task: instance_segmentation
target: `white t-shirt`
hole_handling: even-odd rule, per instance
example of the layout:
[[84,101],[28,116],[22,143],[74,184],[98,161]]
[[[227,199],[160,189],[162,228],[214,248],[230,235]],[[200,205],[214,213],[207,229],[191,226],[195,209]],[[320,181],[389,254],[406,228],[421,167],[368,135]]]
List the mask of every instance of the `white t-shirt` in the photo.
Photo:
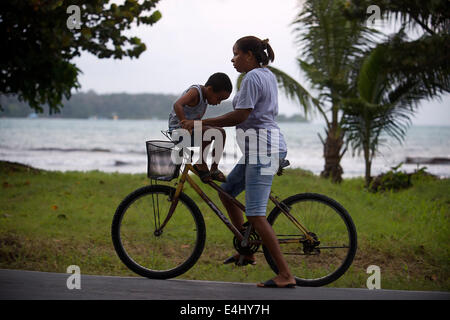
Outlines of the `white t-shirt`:
[[[247,73],[241,83],[241,87],[233,99],[233,109],[253,109],[247,119],[236,126],[238,144],[244,154],[246,149],[248,155],[278,153],[287,151],[287,147],[283,136],[275,120],[278,113],[278,91],[276,79],[272,72],[267,68],[255,68]],[[247,144],[244,143],[247,139]]]

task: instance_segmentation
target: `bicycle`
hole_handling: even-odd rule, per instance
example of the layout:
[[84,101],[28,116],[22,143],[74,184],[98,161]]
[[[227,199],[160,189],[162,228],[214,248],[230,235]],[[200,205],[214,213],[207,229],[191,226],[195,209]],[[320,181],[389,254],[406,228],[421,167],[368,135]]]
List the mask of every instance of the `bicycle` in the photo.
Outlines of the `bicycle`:
[[[167,279],[182,275],[195,265],[204,250],[206,235],[206,228],[202,213],[193,200],[182,191],[186,180],[233,234],[233,246],[241,255],[241,262],[244,255],[255,254],[261,247],[266,260],[273,271],[279,273],[275,262],[250,223],[246,221],[241,232],[235,227],[189,175],[189,171],[199,175],[188,161],[177,165],[171,161],[170,156],[176,145],[173,141],[147,141],[148,166],[147,175],[151,180],[151,184],[138,189],[127,196],[119,205],[114,215],[111,231],[114,247],[121,261],[131,270],[141,276],[153,279]],[[327,196],[314,193],[302,193],[291,196],[281,201],[271,190],[270,199],[275,206],[267,218],[275,231],[283,253],[296,280],[297,286],[323,286],[336,280],[344,274],[351,265],[357,249],[357,233],[351,217],[342,205]],[[245,212],[245,206],[218,186],[215,182],[209,180],[208,185],[229,199]],[[170,181],[179,177],[175,187],[157,184],[157,180]],[[289,161],[285,160],[279,164],[277,175],[282,175],[284,168],[289,165]]]

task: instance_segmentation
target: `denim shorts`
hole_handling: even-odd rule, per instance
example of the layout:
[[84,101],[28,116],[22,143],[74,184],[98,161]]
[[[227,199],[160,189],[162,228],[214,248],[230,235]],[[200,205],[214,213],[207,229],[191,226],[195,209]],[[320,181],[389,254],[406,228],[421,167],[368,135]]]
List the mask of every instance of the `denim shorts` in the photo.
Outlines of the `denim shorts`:
[[273,178],[279,167],[279,162],[286,157],[287,152],[281,152],[269,158],[259,158],[243,157],[234,167],[227,177],[227,181],[220,186],[233,197],[237,197],[241,192],[245,190],[245,196],[246,216],[266,216],[267,204],[271,189]]

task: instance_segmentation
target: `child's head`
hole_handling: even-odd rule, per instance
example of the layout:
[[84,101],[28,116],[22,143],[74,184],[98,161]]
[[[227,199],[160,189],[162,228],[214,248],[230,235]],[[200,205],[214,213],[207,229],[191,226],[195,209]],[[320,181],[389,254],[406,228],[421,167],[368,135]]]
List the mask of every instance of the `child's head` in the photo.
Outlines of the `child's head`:
[[221,103],[221,101],[228,99],[232,91],[232,85],[231,81],[227,75],[219,72],[220,73],[215,73],[211,75],[205,84],[206,92],[205,96],[208,104],[212,105],[216,105]]

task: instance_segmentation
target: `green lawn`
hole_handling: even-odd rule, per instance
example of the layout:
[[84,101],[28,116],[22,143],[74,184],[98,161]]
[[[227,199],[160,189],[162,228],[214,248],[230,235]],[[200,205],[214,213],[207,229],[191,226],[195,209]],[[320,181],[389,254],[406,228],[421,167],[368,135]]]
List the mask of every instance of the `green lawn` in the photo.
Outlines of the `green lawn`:
[[[112,218],[116,208],[122,199],[134,190],[150,183],[144,174],[137,175],[99,172],[54,172],[35,170],[0,162],[0,180],[1,186],[0,205],[0,268],[64,272],[69,265],[79,265],[83,274],[124,275],[135,275],[124,266],[117,256],[112,245],[110,233]],[[397,192],[371,193],[364,190],[362,178],[344,180],[342,184],[336,185],[302,170],[285,170],[283,177],[275,177],[273,191],[282,199],[295,193],[308,192],[322,193],[337,200],[348,210],[354,220],[358,234],[358,252],[352,265],[345,275],[329,286],[365,288],[368,275],[365,271],[370,264],[381,267],[381,287],[385,289],[430,290],[448,291],[450,287],[449,246],[450,180],[415,179],[411,188]],[[222,265],[222,261],[233,253],[232,235],[209,208],[188,185],[184,190],[197,204],[203,213],[207,230],[207,237],[205,249],[197,264],[180,278],[204,280],[250,282],[258,282],[273,277],[273,273],[265,261],[263,255],[257,255],[257,265],[240,268],[233,265]],[[207,195],[223,210],[215,192],[205,187]],[[243,194],[237,198],[243,201]]]

